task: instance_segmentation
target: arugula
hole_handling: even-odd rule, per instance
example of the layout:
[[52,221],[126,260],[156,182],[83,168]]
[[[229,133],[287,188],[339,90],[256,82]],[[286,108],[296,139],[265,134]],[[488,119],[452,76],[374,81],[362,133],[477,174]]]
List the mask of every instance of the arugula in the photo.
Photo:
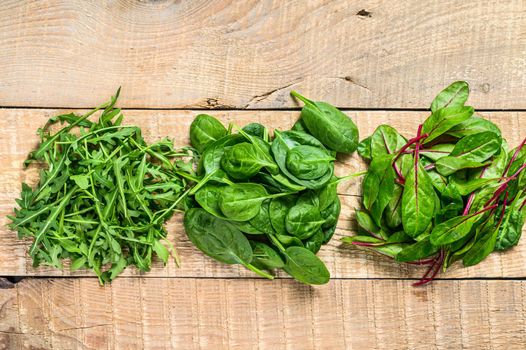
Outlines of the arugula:
[[[83,115],[67,114],[50,118],[44,127],[38,130],[41,140],[37,149],[30,153],[25,163],[26,167],[34,165],[42,168],[39,182],[34,189],[23,183],[21,197],[17,202],[19,208],[15,209],[9,227],[18,232],[20,238],[30,237],[33,241],[29,251],[34,266],[46,264],[62,269],[64,260],[69,260],[72,271],[82,268],[93,269],[102,284],[113,280],[130,264],[142,271],[149,271],[155,254],[165,264],[172,253],[178,264],[178,259],[172,246],[166,239],[167,233],[163,225],[175,211],[185,209],[188,181],[177,173],[182,169],[191,174],[192,166],[184,159],[189,158],[193,160],[195,156],[189,148],[176,150],[170,140],[164,139],[151,144],[145,142],[138,127],[121,125],[123,118],[121,111],[115,107],[119,91],[110,101]],[[96,122],[87,119],[99,110],[103,110]],[[58,122],[67,124],[53,133],[52,129]]]

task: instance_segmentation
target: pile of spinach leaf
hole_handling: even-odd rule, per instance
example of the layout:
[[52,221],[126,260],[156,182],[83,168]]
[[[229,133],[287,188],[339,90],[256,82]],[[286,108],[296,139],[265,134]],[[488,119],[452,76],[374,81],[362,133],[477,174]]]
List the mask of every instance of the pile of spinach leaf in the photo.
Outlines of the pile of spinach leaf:
[[386,124],[379,126],[374,133],[359,144],[358,153],[370,163],[363,184],[363,209],[356,212],[356,218],[361,231],[358,235],[343,238],[344,242],[372,249],[393,258],[397,261],[428,266],[426,273],[416,285],[422,285],[431,282],[440,270],[445,269],[456,261],[462,260],[464,266],[476,265],[494,251],[508,249],[518,243],[526,217],[526,158],[525,139],[517,148],[510,150],[498,127],[490,121],[474,114],[474,108],[465,105],[469,94],[469,88],[466,82],[458,81],[443,90],[431,103],[431,115],[419,126],[415,137],[408,139]]
[[[10,228],[17,231],[20,238],[28,237],[33,240],[29,252],[35,267],[44,264],[63,269],[63,260],[69,260],[71,270],[82,268],[92,269],[103,283],[112,280],[128,266],[133,265],[142,271],[149,271],[154,253],[166,264],[171,253],[178,263],[174,248],[166,238],[167,233],[163,226],[176,210],[183,210],[189,181],[177,173],[192,174],[192,162],[185,161],[193,156],[190,149],[175,150],[171,140],[164,139],[149,145],[145,142],[138,127],[121,125],[124,116],[115,105],[119,92],[110,101],[84,115],[66,114],[52,117],[44,127],[38,130],[41,143],[28,157],[24,165],[41,167],[39,184],[34,189],[26,184],[22,185],[21,198],[17,200],[18,208],[11,218]],[[99,110],[103,110],[97,122],[89,121],[89,117]],[[51,125],[59,123],[67,124],[54,133],[50,129]]]
[[193,207],[185,212],[184,225],[186,233],[195,246],[212,258],[227,264],[240,264],[259,275],[272,280],[272,270],[282,269],[298,281],[308,284],[323,284],[329,281],[330,275],[325,265],[315,254],[330,240],[335,231],[341,207],[336,188],[339,182],[350,177],[339,178],[334,175],[334,163],[336,152],[351,153],[357,148],[359,139],[357,127],[351,119],[334,107],[326,103],[311,101],[294,92],[305,104],[300,118],[291,130],[274,130],[274,137],[270,136],[269,129],[255,122],[240,129],[230,125],[227,129],[213,116],[202,114],[195,118],[190,129],[190,137],[193,147],[199,151],[199,162],[193,188],[190,193],[194,201]]

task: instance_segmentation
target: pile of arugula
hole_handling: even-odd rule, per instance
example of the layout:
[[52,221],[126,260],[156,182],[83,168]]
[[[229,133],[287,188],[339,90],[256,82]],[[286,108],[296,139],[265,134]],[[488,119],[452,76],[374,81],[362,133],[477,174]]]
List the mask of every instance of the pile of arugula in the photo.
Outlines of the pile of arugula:
[[208,115],[198,115],[191,124],[190,135],[192,146],[200,152],[197,178],[187,177],[197,183],[190,193],[195,200],[195,205],[185,213],[184,224],[187,235],[198,248],[210,257],[227,264],[240,264],[261,276],[272,279],[269,270],[282,269],[300,282],[311,284],[323,284],[328,282],[330,275],[325,265],[316,255],[322,245],[328,242],[334,234],[341,207],[336,188],[338,183],[353,176],[338,178],[334,175],[334,163],[336,152],[352,153],[358,145],[358,130],[352,120],[336,108],[326,103],[311,101],[293,91],[293,95],[305,102],[300,119],[291,130],[283,131],[275,130],[273,139],[265,126],[255,123],[250,124],[241,129],[231,126],[227,129],[216,119]]
[[428,266],[426,273],[416,285],[426,284],[433,280],[439,271],[461,259],[465,266],[477,265],[493,251],[508,249],[518,243],[526,216],[526,171],[526,159],[525,140],[516,148],[510,151],[497,126],[490,121],[474,115],[474,108],[465,105],[469,92],[467,82],[455,82],[440,93],[431,104],[431,115],[418,128],[416,136],[408,140],[388,125],[380,125],[372,135],[361,142],[358,149],[359,154],[370,163],[363,184],[363,210],[356,211],[356,218],[361,230],[360,235],[343,238],[344,242],[372,249],[393,258],[397,261]]
[[[192,164],[184,162],[182,157],[192,156],[189,150],[176,151],[168,138],[149,145],[144,140],[138,127],[120,125],[123,118],[120,109],[114,107],[118,96],[118,92],[110,101],[81,116],[71,113],[51,118],[43,128],[38,130],[41,142],[38,148],[28,156],[25,165],[34,164],[42,168],[39,182],[35,189],[23,183],[21,197],[17,202],[19,206],[11,220],[10,227],[18,232],[19,238],[28,237],[34,239],[29,252],[35,266],[42,264],[63,268],[62,261],[68,258],[71,262],[71,269],[90,268],[97,274],[101,283],[112,280],[129,265],[134,265],[141,271],[149,271],[154,253],[166,264],[171,250],[177,262],[177,257],[166,237],[166,232],[163,225],[175,211],[183,207],[187,180],[176,173],[182,171],[192,173]],[[58,132],[51,133],[49,128],[58,122],[67,123]],[[97,122],[92,122],[88,118],[99,110],[103,110]]]

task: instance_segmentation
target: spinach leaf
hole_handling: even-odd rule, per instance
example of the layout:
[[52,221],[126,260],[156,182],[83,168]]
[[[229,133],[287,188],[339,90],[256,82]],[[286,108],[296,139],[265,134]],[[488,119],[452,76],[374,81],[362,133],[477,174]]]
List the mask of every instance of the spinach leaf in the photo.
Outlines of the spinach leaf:
[[242,131],[250,135],[263,139],[268,132],[265,126],[259,123],[250,123],[243,127]]
[[270,216],[270,205],[271,199],[265,199],[262,203],[258,214],[249,221],[251,226],[262,232],[266,234],[274,234],[275,232],[272,226]]
[[269,207],[269,212],[271,224],[273,228],[278,234],[287,235],[286,225],[285,223],[286,217],[290,209],[295,205],[297,198],[294,196],[285,196],[283,197],[275,198],[271,200]]
[[227,130],[225,128],[217,119],[209,115],[205,114],[200,114],[195,117],[190,127],[190,138],[192,146],[198,150],[199,153],[203,152],[206,147],[215,141],[219,140],[227,134]]
[[319,178],[330,171],[334,158],[329,155],[323,150],[316,147],[305,145],[299,145],[299,146],[292,148],[287,154],[286,162],[287,168],[290,172],[292,174],[296,177],[303,180],[311,180]]
[[305,204],[297,204],[288,211],[285,221],[286,231],[302,240],[306,239],[315,234],[321,227],[325,221],[321,216],[319,209],[313,205]]
[[269,195],[263,186],[253,183],[238,183],[223,187],[219,197],[219,206],[222,212],[229,220],[238,221],[247,221],[255,217],[259,213],[262,202],[267,199],[285,195],[286,194],[281,194]]
[[315,102],[308,99],[296,92],[292,90],[291,95],[301,100],[305,105],[302,110],[301,115],[301,120],[308,130],[314,136],[330,149],[342,153],[353,153],[357,148],[359,140],[358,128],[352,120],[346,115],[335,107],[327,103],[321,102]]
[[253,259],[253,252],[249,241],[235,226],[222,219],[218,218],[199,208],[193,208],[186,212],[184,218],[184,225],[187,235],[194,245],[204,253],[214,259],[227,264],[241,264],[264,277],[272,279],[273,277],[264,272],[259,270],[250,264]]
[[219,203],[221,194],[225,186],[216,184],[208,184],[203,186],[200,190],[195,193],[195,199],[200,206],[209,213],[220,218],[226,219],[221,210]]
[[318,230],[317,232],[306,240],[304,242],[304,247],[309,250],[315,254],[319,251],[324,241],[324,233],[322,230]]
[[221,159],[221,167],[229,176],[237,180],[245,180],[250,178],[257,174],[263,166],[275,166],[275,164],[260,156],[260,154],[252,144],[245,142],[241,142],[226,149]]
[[284,253],[286,260],[284,270],[294,278],[300,282],[307,284],[321,285],[327,283],[330,278],[330,274],[323,262],[313,253],[310,250],[300,247],[293,246],[286,249]]
[[317,139],[310,135],[295,131],[286,131],[282,132],[274,130],[275,138],[272,143],[271,148],[277,164],[282,172],[291,180],[299,185],[303,186],[310,189],[319,189],[326,185],[333,175],[334,167],[332,161],[323,175],[313,179],[301,179],[296,176],[289,170],[289,166],[291,166],[290,159],[288,159],[288,153],[298,146],[310,146],[318,148],[326,153],[327,158],[331,156]]
[[276,269],[284,267],[285,263],[278,253],[272,248],[268,245],[261,242],[250,241],[251,246],[253,251],[253,257],[252,264],[258,268],[263,269]]

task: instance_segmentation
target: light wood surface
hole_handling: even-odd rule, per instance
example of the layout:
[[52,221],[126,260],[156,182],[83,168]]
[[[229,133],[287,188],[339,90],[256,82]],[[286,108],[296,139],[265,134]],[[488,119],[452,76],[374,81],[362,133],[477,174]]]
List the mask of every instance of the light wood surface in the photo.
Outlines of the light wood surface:
[[214,279],[140,279],[120,278],[102,289],[94,278],[44,279],[22,281],[11,289],[0,289],[0,349],[171,349],[175,347],[187,349],[357,349],[504,349],[523,349],[526,342],[525,304],[526,281],[438,281],[426,288],[413,288],[407,281],[333,280],[325,287],[301,286],[289,280],[278,281]]
[[[25,244],[18,240],[15,233],[6,228],[6,216],[12,212],[14,200],[19,194],[21,181],[35,184],[37,171],[24,171],[22,167],[23,159],[39,140],[34,131],[36,127],[44,124],[49,116],[65,111],[49,110],[8,109],[0,112],[0,139],[9,140],[1,146],[0,155],[2,182],[2,195],[0,202],[0,275],[32,275],[55,276],[71,274],[67,269],[63,271],[44,267],[35,270],[26,254],[29,241]],[[380,255],[341,244],[340,238],[354,233],[354,209],[360,207],[360,179],[341,185],[339,189],[342,201],[342,212],[334,239],[320,251],[320,256],[326,263],[333,277],[341,278],[418,277],[422,274],[422,268],[397,264]],[[253,277],[252,273],[242,267],[220,264],[201,254],[187,239],[181,224],[181,216],[177,215],[169,222],[168,231],[182,259],[182,268],[177,268],[172,260],[166,268],[160,263],[155,264],[152,271],[144,276],[149,277],[161,276],[168,277]],[[172,137],[177,145],[188,144],[188,128],[197,111],[148,111],[126,110],[124,123],[140,125],[146,138],[151,141],[166,136]],[[470,268],[463,268],[457,263],[442,277],[526,277],[526,245],[522,244],[504,253],[493,254],[481,264]],[[347,113],[357,122],[362,135],[370,135],[379,124],[388,123],[399,129],[405,135],[412,136],[419,122],[426,118],[427,112],[360,111]],[[215,115],[225,123],[231,122],[237,125],[243,125],[251,121],[257,121],[279,128],[289,128],[298,116],[299,112],[253,111],[236,111],[220,112],[216,111]],[[526,134],[519,123],[526,118],[526,113],[512,112],[490,112],[482,115],[495,121],[501,128],[510,145],[517,145]],[[365,169],[365,165],[356,154],[351,157],[340,158],[337,167],[337,173],[341,175]],[[76,271],[74,275],[91,276],[91,271]],[[138,274],[134,269],[127,269],[126,274]]]
[[142,0],[67,1],[53,0],[36,1],[4,0],[0,9],[0,97],[2,106],[93,107],[122,85],[125,91],[120,106],[152,108],[278,108],[296,106],[287,93],[293,88],[313,97],[345,107],[390,108],[427,108],[434,95],[453,80],[465,79],[470,82],[474,93],[472,101],[480,109],[526,109],[526,7],[522,0],[476,1],[455,0],[427,1],[352,0],[346,1],[309,0],[272,1]]
[[[179,215],[168,223],[169,238],[177,245],[183,267],[155,263],[150,273],[140,275],[132,267],[110,285],[101,287],[89,271],[68,272],[44,267],[34,269],[27,255],[28,241],[21,241],[6,226],[22,181],[36,183],[36,170],[22,170],[22,160],[37,144],[36,130],[51,116],[70,108],[90,108],[103,102],[122,85],[119,107],[125,107],[126,123],[139,125],[149,141],[170,135],[178,146],[188,143],[188,130],[192,117],[206,109],[224,121],[242,124],[257,121],[279,128],[288,128],[299,115],[297,103],[288,96],[292,88],[314,99],[328,101],[340,107],[355,109],[347,112],[358,124],[363,138],[384,122],[391,124],[408,136],[414,133],[434,95],[454,80],[468,80],[472,91],[469,103],[501,127],[511,146],[526,138],[526,5],[523,0],[482,1],[294,0],[259,1],[155,0],[3,0],[0,11],[0,350],[9,349],[360,349],[526,349],[526,242],[509,251],[492,255],[476,267],[464,268],[457,264],[429,286],[415,289],[410,284],[424,272],[416,267],[401,265],[370,252],[342,246],[339,239],[354,232],[354,209],[360,206],[360,180],[341,185],[342,213],[334,239],[319,253],[334,277],[328,285],[308,288],[283,275],[273,281],[261,280],[241,267],[218,264],[197,251],[185,237]],[[356,156],[338,159],[337,170],[339,176],[364,169],[364,163]],[[12,285],[4,276],[25,277],[21,282]]]

